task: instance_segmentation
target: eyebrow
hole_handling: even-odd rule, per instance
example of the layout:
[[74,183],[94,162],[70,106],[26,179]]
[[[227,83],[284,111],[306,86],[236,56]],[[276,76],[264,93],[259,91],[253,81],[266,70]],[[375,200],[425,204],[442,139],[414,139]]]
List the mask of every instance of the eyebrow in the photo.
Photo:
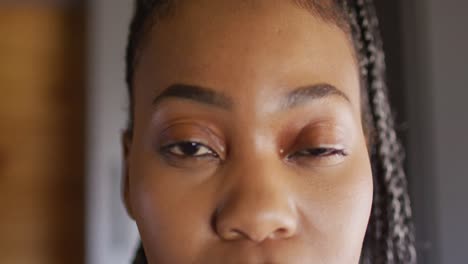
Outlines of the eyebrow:
[[157,105],[159,103],[164,99],[173,97],[177,98],[188,99],[200,103],[215,106],[223,109],[230,110],[233,104],[233,100],[227,96],[219,92],[212,89],[199,86],[195,85],[183,84],[173,84],[167,88],[153,100],[153,105]]
[[292,108],[297,107],[304,104],[309,101],[314,100],[321,99],[326,97],[337,96],[341,98],[350,103],[351,102],[348,96],[333,85],[325,83],[317,84],[299,87],[292,91],[287,94],[283,99],[281,103],[281,109],[288,109]]
[[[168,87],[161,93],[154,98],[153,105],[156,105],[165,99],[172,98],[178,98],[187,99],[195,102],[213,106],[227,110],[231,110],[233,106],[233,99],[226,95],[210,88],[187,84],[173,84]],[[331,96],[337,96],[350,102],[348,96],[337,88],[330,84],[322,83],[321,84],[317,84],[299,87],[288,93],[281,99],[280,105],[280,109],[284,110],[300,106],[312,100],[320,99]]]

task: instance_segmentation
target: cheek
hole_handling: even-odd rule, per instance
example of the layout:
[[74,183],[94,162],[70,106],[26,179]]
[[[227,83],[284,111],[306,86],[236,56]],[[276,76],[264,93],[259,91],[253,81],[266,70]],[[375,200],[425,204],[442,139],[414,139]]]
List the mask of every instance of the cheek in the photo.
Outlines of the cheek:
[[337,259],[333,263],[341,263],[345,259],[359,258],[360,253],[369,218],[372,202],[373,187],[372,184],[372,174],[368,157],[366,151],[355,156],[342,167],[338,168],[332,173],[325,175],[320,179],[314,179],[315,182],[308,185],[308,190],[303,192],[308,195],[306,199],[302,199],[301,207],[304,214],[305,227],[309,230],[308,234],[311,240],[321,239],[321,252],[326,255],[326,259]]
[[134,207],[134,216],[140,232],[142,241],[145,246],[147,256],[152,263],[191,263],[212,235],[209,224],[209,217],[211,212],[209,203],[210,187],[201,185],[196,188],[187,183],[187,179],[176,174],[172,171],[170,173],[156,165],[149,162],[140,162],[139,169],[134,171],[132,178],[131,200]]

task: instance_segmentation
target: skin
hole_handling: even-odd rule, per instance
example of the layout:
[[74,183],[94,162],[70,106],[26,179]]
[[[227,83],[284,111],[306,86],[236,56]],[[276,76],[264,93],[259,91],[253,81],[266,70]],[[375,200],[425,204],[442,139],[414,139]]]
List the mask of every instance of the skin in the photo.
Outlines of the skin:
[[[156,263],[358,263],[372,203],[372,175],[361,118],[359,76],[351,44],[343,31],[289,1],[263,0],[248,1],[201,0],[178,2],[172,14],[161,20],[148,32],[134,78],[135,115],[133,136],[124,135],[125,156],[124,199],[129,214],[137,223],[149,262]],[[195,96],[191,86],[202,87],[217,96]],[[180,142],[199,142],[194,149]]]

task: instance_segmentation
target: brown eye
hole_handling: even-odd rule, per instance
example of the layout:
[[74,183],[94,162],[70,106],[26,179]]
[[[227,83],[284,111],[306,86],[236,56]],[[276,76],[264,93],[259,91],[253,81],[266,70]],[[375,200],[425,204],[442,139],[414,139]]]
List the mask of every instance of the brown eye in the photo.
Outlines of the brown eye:
[[208,147],[198,142],[193,142],[187,141],[185,142],[180,142],[171,144],[162,148],[162,151],[167,154],[184,158],[188,158],[205,157],[209,156],[217,158],[218,154]]

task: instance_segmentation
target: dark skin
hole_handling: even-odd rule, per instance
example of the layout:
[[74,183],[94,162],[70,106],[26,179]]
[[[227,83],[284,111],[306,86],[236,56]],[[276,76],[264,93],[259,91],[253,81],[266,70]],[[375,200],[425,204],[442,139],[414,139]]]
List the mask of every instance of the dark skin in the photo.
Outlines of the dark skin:
[[361,116],[359,76],[352,46],[345,32],[333,24],[326,22],[290,1],[257,0],[253,1],[179,1],[172,15],[159,21],[147,35],[134,77],[134,124],[132,137],[125,135],[125,159],[124,198],[129,214],[137,223],[149,263],[358,263],[372,202],[372,176]]

